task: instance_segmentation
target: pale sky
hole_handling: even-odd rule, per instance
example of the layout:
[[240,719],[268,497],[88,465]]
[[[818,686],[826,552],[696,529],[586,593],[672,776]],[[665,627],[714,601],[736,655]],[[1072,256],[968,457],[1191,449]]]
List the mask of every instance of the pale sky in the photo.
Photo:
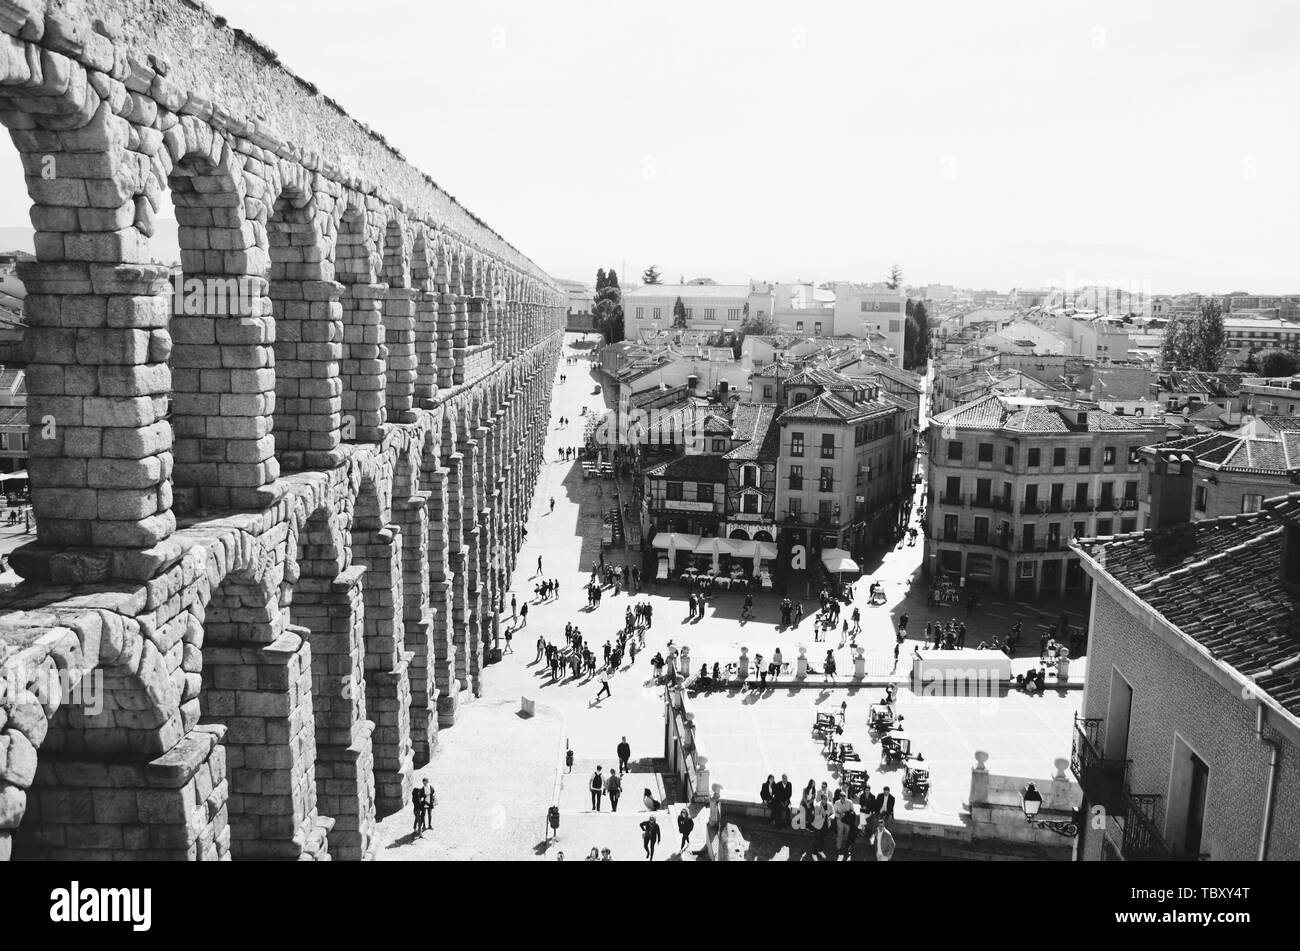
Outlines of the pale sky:
[[[209,0],[217,11],[276,50],[282,60],[371,127],[552,275],[592,280],[597,266],[613,266],[633,277],[653,262],[667,278],[877,280],[897,261],[909,283],[938,282],[997,289],[1053,283],[1131,284],[1158,293],[1200,291],[1300,292],[1300,134],[1295,97],[1300,89],[1300,4],[1276,2],[839,2],[561,2],[557,0],[448,2]],[[16,153],[0,146],[0,225],[29,225]]]

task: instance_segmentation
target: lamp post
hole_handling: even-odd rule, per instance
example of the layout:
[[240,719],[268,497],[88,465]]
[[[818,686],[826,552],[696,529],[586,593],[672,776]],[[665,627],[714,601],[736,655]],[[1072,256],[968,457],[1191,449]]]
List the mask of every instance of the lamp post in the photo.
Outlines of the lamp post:
[[1038,792],[1034,783],[1029,783],[1026,789],[1022,794],[1022,808],[1026,817],[1027,823],[1035,827],[1047,830],[1066,837],[1076,837],[1079,831],[1077,823],[1073,821],[1047,820],[1041,820],[1036,817],[1041,808],[1043,800],[1042,795]]

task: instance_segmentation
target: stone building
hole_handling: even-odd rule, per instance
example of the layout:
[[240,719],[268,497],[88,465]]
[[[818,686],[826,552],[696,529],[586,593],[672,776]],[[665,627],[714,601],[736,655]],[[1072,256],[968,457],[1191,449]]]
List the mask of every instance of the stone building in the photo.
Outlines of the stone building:
[[[0,855],[77,860],[369,857],[376,820],[408,803],[412,774],[481,683],[497,636],[497,616],[534,486],[564,322],[565,297],[546,273],[255,40],[200,5],[176,0],[86,0],[75,5],[24,0],[0,8],[0,112],[26,167],[37,258],[20,264],[25,303],[31,490],[38,537],[10,557],[25,583],[0,595]],[[173,195],[186,280],[239,288],[234,308],[173,311],[168,268],[153,263],[148,245],[164,184]],[[94,684],[98,703],[78,702]]]
[[1009,596],[1032,597],[1083,590],[1085,579],[1078,560],[1069,550],[1070,538],[1129,532],[1138,529],[1140,490],[1139,449],[1164,438],[1164,426],[1149,420],[1116,416],[1083,404],[992,395],[934,416],[928,429],[930,441],[925,564],[932,575],[942,571],[987,586]]
[[1266,501],[1264,511],[1170,526],[1122,536],[1076,540],[1071,547],[1093,581],[1087,679],[1074,741],[1072,768],[1086,796],[1077,856],[1084,860],[1205,859],[1237,861],[1300,860],[1300,492]]

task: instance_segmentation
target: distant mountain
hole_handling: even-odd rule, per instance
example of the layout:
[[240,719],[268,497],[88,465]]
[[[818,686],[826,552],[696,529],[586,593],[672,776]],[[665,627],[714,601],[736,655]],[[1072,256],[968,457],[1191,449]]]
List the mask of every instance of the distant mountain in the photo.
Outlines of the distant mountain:
[[[171,263],[179,260],[178,222],[174,219],[159,219],[156,224],[155,234],[151,240],[155,258],[166,263]],[[19,226],[0,227],[0,251],[19,251],[34,252],[33,229],[29,227]]]

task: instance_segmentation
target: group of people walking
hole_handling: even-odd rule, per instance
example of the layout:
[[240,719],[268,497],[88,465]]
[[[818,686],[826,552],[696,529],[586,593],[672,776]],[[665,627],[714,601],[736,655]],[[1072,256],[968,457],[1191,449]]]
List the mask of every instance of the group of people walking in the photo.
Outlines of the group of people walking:
[[[793,789],[787,775],[783,774],[779,782],[770,774],[760,790],[760,799],[768,810],[773,825],[801,830],[810,828],[813,833],[813,853],[823,857],[827,855],[827,836],[834,835],[833,859],[847,861],[852,857],[853,847],[861,833],[865,833],[868,845],[876,846],[878,836],[888,836],[888,852],[892,853],[892,838],[886,825],[893,820],[896,800],[886,785],[879,795],[872,793],[869,783],[856,798],[844,784],[832,791],[825,780],[818,786],[815,780],[810,779],[804,788],[797,808],[792,805]],[[878,849],[878,855],[887,850]]]

